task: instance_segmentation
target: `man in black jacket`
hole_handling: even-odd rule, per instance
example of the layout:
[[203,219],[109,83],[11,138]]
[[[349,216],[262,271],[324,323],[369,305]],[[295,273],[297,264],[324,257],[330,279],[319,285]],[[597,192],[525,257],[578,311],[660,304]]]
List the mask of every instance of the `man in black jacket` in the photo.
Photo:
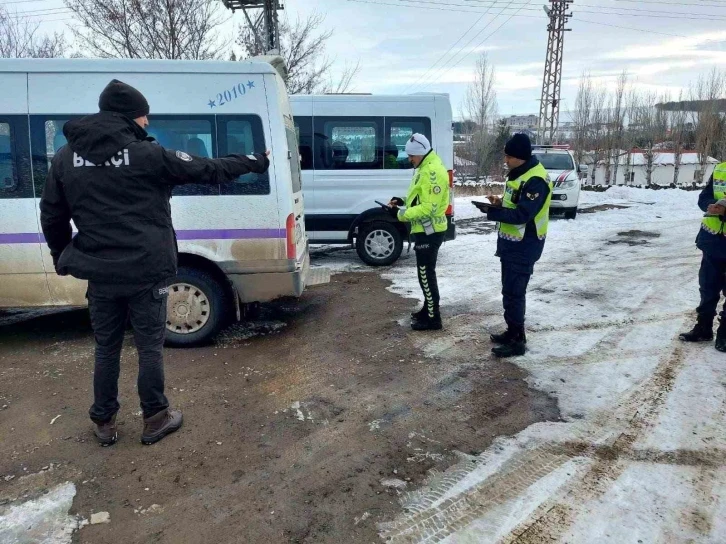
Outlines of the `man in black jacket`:
[[547,172],[532,153],[530,138],[524,134],[515,134],[506,144],[504,152],[508,173],[504,197],[488,197],[492,205],[478,204],[478,208],[487,215],[487,219],[498,222],[497,256],[500,257],[502,269],[502,289],[504,316],[507,327],[506,332],[491,335],[491,341],[500,345],[492,349],[493,354],[502,358],[525,354],[526,349],[525,320],[526,292],[535,264],[542,254],[548,229],[549,213],[552,189]]
[[[154,142],[145,131],[150,105],[137,89],[113,79],[99,97],[99,113],[66,123],[63,130],[68,142],[53,158],[40,205],[42,228],[58,274],[88,280],[89,309],[96,342],[94,381],[94,401],[89,415],[96,425],[95,433],[102,445],[111,445],[117,441],[116,419],[120,357],[126,320],[130,316],[139,357],[138,389],[144,420],[142,443],[151,445],[182,426],[182,412],[170,409],[164,391],[163,355],[168,287],[177,270],[177,245],[171,217],[170,198],[174,185],[190,183],[221,184],[250,172],[264,173],[269,165],[267,154],[235,155],[217,159],[194,157],[180,151],[167,150]],[[71,219],[79,232],[72,237]]]
[[[699,272],[700,303],[697,309],[697,322],[691,331],[680,334],[680,340],[688,342],[704,342],[713,340],[713,324],[722,292],[726,292],[726,162],[717,165],[708,183],[699,196],[698,204],[701,210],[705,212],[696,241],[697,246],[703,253],[701,265]],[[715,347],[718,351],[726,352],[726,304],[720,315],[720,324],[717,330]]]

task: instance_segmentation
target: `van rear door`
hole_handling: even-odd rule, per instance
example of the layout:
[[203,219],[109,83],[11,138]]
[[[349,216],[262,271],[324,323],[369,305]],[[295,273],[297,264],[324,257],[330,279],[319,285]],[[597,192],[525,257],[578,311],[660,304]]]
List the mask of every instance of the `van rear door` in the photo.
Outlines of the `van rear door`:
[[292,116],[288,113],[284,115],[286,137],[288,149],[288,157],[290,165],[292,187],[293,213],[286,219],[287,247],[287,259],[294,259],[299,262],[305,257],[307,249],[307,238],[305,230],[304,201],[303,196],[298,141]]

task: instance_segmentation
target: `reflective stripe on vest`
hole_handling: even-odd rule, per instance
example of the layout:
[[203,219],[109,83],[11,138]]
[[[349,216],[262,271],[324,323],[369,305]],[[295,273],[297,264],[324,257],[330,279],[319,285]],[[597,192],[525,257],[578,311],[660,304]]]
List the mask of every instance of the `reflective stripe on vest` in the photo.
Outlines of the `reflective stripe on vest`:
[[[726,197],[726,163],[720,163],[715,168],[713,174],[713,191],[716,201]],[[712,235],[724,235],[724,223],[720,217],[703,217],[701,227]]]
[[[520,191],[521,186],[533,177],[540,177],[546,181],[550,190],[543,207],[535,217],[534,222],[536,229],[538,238],[542,240],[546,237],[548,231],[549,217],[549,212],[553,185],[546,170],[540,163],[514,180],[508,180],[506,185],[505,192],[502,204],[504,208],[515,209],[518,205],[512,200],[515,193]],[[499,223],[499,235],[501,238],[513,241],[521,241],[524,237],[526,230],[526,224],[517,225],[504,223]]]

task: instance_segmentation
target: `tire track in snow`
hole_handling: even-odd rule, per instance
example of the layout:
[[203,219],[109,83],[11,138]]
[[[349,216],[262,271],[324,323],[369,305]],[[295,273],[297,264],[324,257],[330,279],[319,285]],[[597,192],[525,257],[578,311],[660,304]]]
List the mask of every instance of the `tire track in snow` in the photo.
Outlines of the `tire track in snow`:
[[[625,461],[642,456],[657,463],[658,452],[633,451],[633,445],[642,432],[651,425],[672,388],[683,361],[683,351],[676,339],[671,339],[671,351],[662,357],[648,379],[635,388],[612,410],[598,413],[590,420],[567,424],[569,440],[563,443],[549,442],[537,444],[513,455],[481,481],[467,488],[463,481],[475,470],[493,462],[495,455],[489,452],[474,460],[467,459],[443,475],[434,475],[425,490],[409,494],[404,504],[408,514],[394,521],[379,526],[381,536],[390,542],[438,542],[475,522],[481,530],[478,535],[495,537],[501,524],[491,524],[481,519],[486,514],[521,496],[532,486],[570,461],[586,460],[589,466],[582,475],[573,477],[523,521],[499,541],[505,542],[538,543],[548,539],[557,540],[573,522],[585,500],[603,495],[628,466]],[[618,345],[623,336],[622,328],[635,324],[660,323],[683,318],[692,312],[676,312],[645,317],[621,319],[559,327],[541,327],[533,332],[546,332],[609,329],[582,357],[553,358],[552,363],[583,361],[600,362],[630,353],[643,355],[637,350],[621,350]],[[463,328],[450,349],[471,333],[476,321],[481,335],[481,316],[461,317]],[[629,313],[633,316],[662,300],[663,294],[653,289]],[[716,465],[723,464],[723,451],[712,456],[700,454]],[[637,267],[642,272],[638,281],[647,281],[653,270],[649,267]],[[456,486],[466,487],[457,493]]]

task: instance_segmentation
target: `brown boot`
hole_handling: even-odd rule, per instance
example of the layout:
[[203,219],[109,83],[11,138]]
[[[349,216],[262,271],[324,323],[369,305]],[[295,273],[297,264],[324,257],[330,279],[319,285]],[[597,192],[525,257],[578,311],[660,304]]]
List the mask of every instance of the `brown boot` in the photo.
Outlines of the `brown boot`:
[[141,440],[142,444],[147,445],[154,444],[162,439],[167,435],[177,431],[182,425],[183,420],[182,411],[176,410],[166,409],[148,418],[144,418],[144,427]]
[[96,423],[94,433],[101,445],[101,446],[106,447],[112,445],[118,441],[118,435],[116,423],[116,416],[115,413],[110,421],[102,424]]

